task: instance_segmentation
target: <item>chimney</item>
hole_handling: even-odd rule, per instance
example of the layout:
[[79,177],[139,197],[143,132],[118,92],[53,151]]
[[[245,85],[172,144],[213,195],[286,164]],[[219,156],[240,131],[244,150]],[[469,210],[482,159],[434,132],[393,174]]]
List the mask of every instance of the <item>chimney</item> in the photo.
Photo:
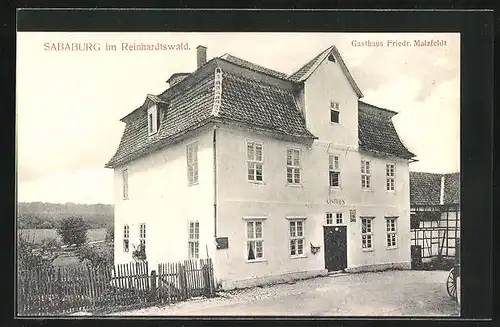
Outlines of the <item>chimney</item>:
[[440,197],[440,205],[442,205],[444,204],[444,200],[445,184],[445,175],[443,175],[441,176],[441,180]]
[[206,57],[206,52],[207,48],[205,46],[199,45],[198,45],[196,49],[197,49],[197,69],[199,68],[206,63],[207,55]]

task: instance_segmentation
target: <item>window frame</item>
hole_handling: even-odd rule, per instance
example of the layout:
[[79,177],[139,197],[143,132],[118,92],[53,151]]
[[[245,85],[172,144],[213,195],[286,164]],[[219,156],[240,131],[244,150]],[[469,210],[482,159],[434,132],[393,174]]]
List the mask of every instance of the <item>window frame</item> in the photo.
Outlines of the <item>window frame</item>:
[[[396,164],[394,163],[386,163],[386,191],[389,192],[395,192],[395,179],[396,168]],[[392,175],[390,175],[390,171],[389,167],[392,167]],[[392,186],[392,189],[389,187]]]
[[[385,217],[386,222],[385,226],[386,232],[386,240],[385,244],[387,249],[396,249],[398,248],[398,244],[397,229],[398,229],[397,222],[397,218],[399,217]],[[395,224],[390,224],[390,222],[392,222]],[[389,242],[390,240],[391,244],[389,246]]]
[[[361,227],[361,247],[362,251],[367,251],[365,252],[374,251],[373,241],[374,239],[374,234],[373,230],[374,224],[373,225],[374,217],[368,217],[364,216],[366,217],[360,217]],[[370,222],[369,223],[369,227],[370,225],[369,231],[365,231],[367,230],[366,226],[368,226],[367,224],[364,224],[364,221]],[[364,246],[364,237],[366,237],[366,246]],[[368,240],[370,240],[369,243],[370,243],[370,247],[368,247]]]
[[[186,144],[186,162],[187,178],[188,186],[191,186],[199,184],[199,180],[198,149],[198,140],[190,143]],[[192,158],[190,163],[190,151],[191,153],[191,158]]]
[[[367,159],[361,159],[361,189],[364,191],[371,191],[372,189],[371,176],[372,168],[371,164],[371,160]],[[368,168],[368,172],[366,172],[367,170],[367,166]],[[365,185],[369,184],[368,185],[368,186]]]
[[[306,242],[305,229],[306,217],[287,217],[288,223],[288,253],[290,258],[302,258],[306,257]],[[302,226],[302,234],[298,236],[298,229],[299,231],[298,224],[300,222]],[[302,253],[299,253],[299,240],[302,240]],[[294,244],[295,250],[295,254],[292,254],[292,244]],[[293,230],[295,235],[292,235],[292,224],[294,224]]]
[[[189,221],[188,224],[188,258],[191,259],[199,259],[200,255],[199,244],[199,221]],[[193,232],[190,231],[192,230]]]
[[146,251],[146,223],[140,223],[139,226],[139,244],[143,245],[144,247],[144,251]]
[[149,106],[147,114],[148,128],[148,136],[152,136],[156,134],[158,131],[159,124],[158,123],[158,110],[157,105],[154,105],[150,107]]
[[[245,253],[245,261],[248,263],[259,262],[266,261],[264,243],[265,239],[264,238],[264,225],[265,217],[244,217],[245,227],[245,247],[244,245]],[[254,259],[248,259],[249,253],[249,247],[251,242],[255,242],[254,249]],[[262,253],[261,257],[257,257],[257,242],[261,242],[261,253]],[[261,237],[257,237],[257,223],[259,223],[261,227]],[[252,224],[252,229],[253,233],[251,239],[249,236],[249,224]]]
[[[302,184],[302,170],[301,166],[302,162],[302,152],[300,148],[291,147],[287,147],[289,148],[286,148],[286,185],[289,186],[301,186]],[[288,176],[289,172],[288,171],[290,168],[292,171],[291,175],[292,177],[292,182],[290,182]],[[289,166],[288,156],[289,158],[289,151],[292,153],[291,158],[291,163]],[[295,177],[297,172],[298,172],[299,176],[299,181],[297,182]],[[295,160],[293,159],[298,159],[298,165],[295,165]],[[294,153],[298,152],[297,158],[294,157]]]
[[[340,103],[336,101],[330,100],[330,120],[329,118],[330,123],[340,124]],[[337,121],[332,120],[332,115],[334,111],[336,113]]]
[[[326,212],[325,217],[325,225],[330,226],[342,226],[346,225],[344,218],[343,212],[337,211],[339,212]],[[329,223],[329,218],[331,219]],[[340,217],[340,221],[339,223],[339,219]]]
[[123,227],[123,252],[129,252],[130,248],[130,226],[127,224],[126,223]]
[[129,183],[128,172],[128,168],[126,168],[122,170],[122,199],[125,200],[129,199]]
[[[340,159],[340,155],[339,155],[335,153],[330,153],[328,154],[329,162],[328,166],[329,168],[329,175],[328,173],[329,187],[332,189],[340,189],[341,187],[341,170]],[[338,178],[337,176],[338,184],[339,185],[332,185],[332,173],[338,173]],[[335,167],[335,162],[338,163]],[[332,163],[332,157],[333,159],[333,166]],[[336,162],[335,159],[336,157],[337,161]]]
[[[263,170],[264,172],[264,143],[260,141],[246,140],[246,145],[245,149],[246,153],[246,181],[253,183],[263,183],[264,181]],[[261,161],[257,160],[256,150],[259,145],[261,149]],[[248,149],[249,145],[252,145],[253,157],[252,159],[249,159],[249,154]],[[257,180],[257,171],[258,171],[257,167],[260,163],[261,180]],[[255,179],[250,179],[250,167],[251,163],[253,166],[253,172],[252,177]]]

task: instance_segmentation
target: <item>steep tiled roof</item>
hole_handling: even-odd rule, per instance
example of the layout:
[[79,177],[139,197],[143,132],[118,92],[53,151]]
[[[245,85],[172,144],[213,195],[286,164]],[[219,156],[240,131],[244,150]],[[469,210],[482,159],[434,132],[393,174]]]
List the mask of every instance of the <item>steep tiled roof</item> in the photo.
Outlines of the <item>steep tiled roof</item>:
[[460,202],[460,173],[453,173],[449,174],[445,174],[444,185],[444,203],[447,204],[459,204]]
[[331,51],[332,47],[327,48],[327,49],[320,53],[315,57],[308,62],[298,70],[294,73],[287,77],[291,80],[296,82],[302,79],[305,75],[309,73],[312,68],[321,60],[323,59],[326,54],[326,53]]
[[282,134],[301,137],[315,137],[307,130],[304,118],[300,115],[300,110],[297,106],[291,89],[289,90],[270,85],[248,78],[243,75],[229,73],[225,73],[223,79],[222,103],[219,115],[219,118],[246,123]]
[[441,174],[421,172],[410,172],[410,203],[413,205],[441,205],[441,180],[444,176],[443,201],[444,204],[460,204],[460,173]]
[[228,61],[240,66],[256,71],[270,75],[281,79],[285,79],[287,78],[287,74],[271,69],[267,68],[264,67],[242,59],[231,55],[229,54],[224,54],[221,58]]
[[358,100],[358,129],[359,145],[360,149],[371,152],[375,152],[379,153],[392,155],[401,158],[409,159],[414,157],[415,155],[406,148],[401,141],[393,124],[391,118],[397,113],[392,111],[374,106]]
[[306,80],[316,69],[323,61],[331,55],[337,60],[340,67],[343,72],[354,90],[359,98],[364,97],[360,89],[356,83],[345,63],[336,46],[332,45],[319,54],[307,63],[294,73],[289,76],[288,75],[288,79],[295,82],[301,82]]
[[147,114],[146,110],[147,106],[147,102],[139,110],[136,117],[127,121],[120,143],[116,152],[106,166],[112,167],[120,162],[129,160],[135,157],[147,152],[159,144],[161,141],[194,127],[210,117],[213,100],[213,74],[209,74],[198,83],[184,93],[177,95],[168,100],[168,105],[161,105],[165,100],[159,101],[159,97],[155,96],[154,99],[158,100],[159,120],[159,131],[152,137],[148,137],[148,130]]
[[[214,99],[214,71],[218,64],[218,59],[213,59],[201,69],[158,96],[148,95],[147,99],[143,105],[124,118],[126,125],[118,149],[105,167],[114,167],[140,156],[191,130],[202,126],[211,121],[231,122],[264,130],[276,134],[307,138],[315,138],[307,129],[305,122],[293,97],[292,88],[283,88],[245,77],[245,68],[237,68],[238,73],[232,72],[223,72],[221,107],[217,117],[212,115],[212,111]],[[147,107],[153,102],[158,105],[160,123],[158,131],[153,137],[147,137]],[[185,83],[193,83],[188,88]]]
[[410,203],[413,205],[440,205],[441,180],[441,174],[428,173],[420,172],[410,172]]

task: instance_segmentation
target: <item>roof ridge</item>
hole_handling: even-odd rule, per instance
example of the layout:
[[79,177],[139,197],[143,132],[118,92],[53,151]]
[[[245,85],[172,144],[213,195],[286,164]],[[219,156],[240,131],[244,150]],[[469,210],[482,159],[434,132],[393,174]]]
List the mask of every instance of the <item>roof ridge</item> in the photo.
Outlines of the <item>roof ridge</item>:
[[[318,60],[327,50],[331,50],[333,48],[333,44],[326,49],[322,51],[314,57],[308,61],[298,69],[292,73],[288,75],[289,78],[301,71],[304,68],[312,62]],[[314,63],[313,64],[314,66]]]
[[[227,61],[231,63],[248,69],[269,75],[274,77],[283,79],[287,79],[288,75],[287,74],[277,70],[263,66],[242,58],[232,55],[228,53],[225,53],[225,54],[217,58]],[[247,65],[247,66],[237,62],[238,60],[242,62]],[[256,68],[261,68],[259,69],[261,70],[252,68],[251,66],[254,66]],[[270,74],[266,71],[272,72],[274,74]],[[232,59],[237,59],[235,60],[230,60]]]
[[358,103],[362,103],[363,104],[374,108],[377,109],[389,112],[394,114],[398,114],[399,112],[389,109],[377,106],[366,102],[361,100],[358,100]]

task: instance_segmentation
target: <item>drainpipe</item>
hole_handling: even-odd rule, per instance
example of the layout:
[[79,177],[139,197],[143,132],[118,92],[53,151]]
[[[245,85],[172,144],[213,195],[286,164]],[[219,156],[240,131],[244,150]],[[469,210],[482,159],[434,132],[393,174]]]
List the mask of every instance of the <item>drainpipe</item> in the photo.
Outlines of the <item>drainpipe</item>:
[[217,237],[217,152],[216,143],[217,127],[215,124],[213,127],[213,169],[214,191],[214,201],[213,205],[214,211],[214,242]]

